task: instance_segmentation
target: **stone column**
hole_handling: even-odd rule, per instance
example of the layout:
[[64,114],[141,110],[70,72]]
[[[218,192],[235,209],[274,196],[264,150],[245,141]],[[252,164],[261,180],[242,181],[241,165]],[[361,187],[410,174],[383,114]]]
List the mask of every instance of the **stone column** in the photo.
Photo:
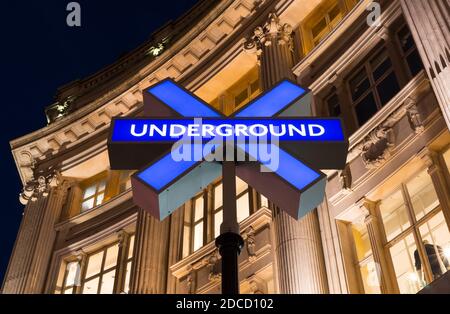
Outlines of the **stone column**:
[[135,294],[157,294],[166,293],[168,262],[167,253],[168,255],[168,248],[170,217],[163,221],[159,221],[143,210],[139,208],[138,213],[135,239],[134,256],[134,260],[132,266],[130,289],[130,293]]
[[435,152],[426,148],[421,152],[421,157],[425,162],[425,163],[428,168],[428,172],[431,177],[437,195],[448,227],[450,228],[450,187],[448,182],[446,179],[446,169],[444,165],[444,161],[442,161],[440,155],[436,152]]
[[170,271],[170,267],[174,264],[179,261],[182,255],[182,244],[184,220],[184,205],[175,211],[171,216],[170,233],[168,260],[167,288],[167,293],[174,294],[176,293],[177,282],[178,280]]
[[48,267],[53,249],[53,245],[56,235],[54,227],[60,216],[61,210],[66,196],[67,188],[66,182],[61,182],[59,175],[53,175],[46,178],[42,176],[35,181],[30,182],[19,197],[22,204],[26,205],[24,211],[22,220],[17,238],[5,277],[2,292],[16,294],[23,293],[43,293]]
[[367,228],[369,238],[373,255],[374,262],[377,266],[377,272],[381,293],[398,293],[396,286],[392,281],[393,276],[391,276],[391,267],[385,254],[383,237],[380,228],[380,223],[375,213],[377,206],[378,208],[379,203],[364,198],[358,205],[359,205],[364,214],[364,222]]
[[[323,253],[317,211],[313,211],[298,221],[278,209],[275,208],[273,222],[275,251],[276,259],[278,280],[280,293],[328,293],[328,287]],[[295,79],[292,70],[293,65],[292,46],[292,27],[287,24],[282,25],[275,13],[271,13],[264,26],[256,28],[252,37],[245,44],[246,49],[257,53],[259,58],[262,84],[264,89],[270,88],[280,80],[284,78]]]
[[450,34],[450,0],[401,0],[401,4],[404,15],[411,31],[437,99],[448,127],[450,128]]

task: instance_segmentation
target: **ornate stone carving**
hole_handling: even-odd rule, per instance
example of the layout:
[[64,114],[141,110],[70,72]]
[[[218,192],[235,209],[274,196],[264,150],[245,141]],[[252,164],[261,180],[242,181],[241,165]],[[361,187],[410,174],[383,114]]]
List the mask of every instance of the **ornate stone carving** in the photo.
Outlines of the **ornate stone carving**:
[[380,166],[387,161],[390,156],[394,146],[394,132],[392,128],[383,125],[370,132],[364,140],[361,149],[361,156],[364,163],[367,169],[374,169]]
[[207,265],[209,268],[209,273],[208,277],[210,281],[220,281],[221,279],[221,273],[219,270],[219,253],[216,249],[213,253],[208,256],[207,261]]
[[49,193],[51,186],[59,186],[62,180],[61,175],[58,171],[53,171],[47,175],[41,175],[37,177],[37,179],[29,181],[24,187],[22,191],[19,195],[19,200],[22,205],[27,205],[30,200],[33,202],[37,200],[39,196],[47,197]]
[[293,50],[292,30],[292,26],[287,23],[281,25],[280,20],[276,13],[270,13],[266,22],[263,26],[256,27],[252,35],[248,38],[244,44],[244,49],[249,52],[255,53],[259,56],[262,52],[262,48],[265,46],[269,46],[273,44],[288,45],[290,50]]
[[351,190],[352,184],[352,176],[351,172],[350,165],[347,163],[345,167],[342,171],[339,171],[339,179],[343,191],[346,192],[350,193],[352,189]]
[[406,109],[406,114],[408,118],[408,121],[411,127],[415,132],[416,134],[420,134],[424,131],[424,127],[422,119],[420,114],[418,110],[417,104],[413,99],[409,98],[405,101]]
[[249,262],[254,262],[256,259],[256,247],[255,232],[252,226],[250,226],[246,231],[244,235],[248,257]]

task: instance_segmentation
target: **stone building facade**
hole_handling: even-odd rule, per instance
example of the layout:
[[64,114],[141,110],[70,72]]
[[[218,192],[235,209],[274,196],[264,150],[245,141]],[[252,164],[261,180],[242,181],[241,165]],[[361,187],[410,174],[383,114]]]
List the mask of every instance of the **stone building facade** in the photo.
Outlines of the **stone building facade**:
[[[113,171],[109,169],[106,141],[111,118],[115,116],[138,116],[142,114],[142,89],[167,77],[172,78],[226,114],[231,113],[283,78],[290,78],[314,91],[314,115],[342,117],[350,143],[346,168],[341,171],[326,171],[328,178],[325,201],[317,209],[298,221],[279,211],[271,201],[237,178],[237,203],[240,228],[245,244],[239,259],[241,293],[412,293],[432,291],[448,291],[450,248],[450,6],[449,0],[381,0],[375,3],[368,0],[204,0],[179,19],[156,32],[151,39],[100,72],[62,87],[57,91],[56,102],[46,109],[48,126],[10,142],[23,187],[20,197],[24,214],[2,288],[2,293],[220,293],[220,257],[214,244],[222,218],[221,181],[214,182],[164,221],[158,221],[133,205],[130,181],[131,171]],[[371,9],[379,5],[381,14],[375,22],[370,24]]]

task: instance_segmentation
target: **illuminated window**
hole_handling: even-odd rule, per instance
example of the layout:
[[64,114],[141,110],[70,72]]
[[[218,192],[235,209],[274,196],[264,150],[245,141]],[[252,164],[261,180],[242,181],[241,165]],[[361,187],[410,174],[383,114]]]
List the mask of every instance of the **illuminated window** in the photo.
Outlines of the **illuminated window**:
[[348,83],[354,110],[357,121],[360,127],[371,118],[379,110],[385,105],[401,90],[390,58],[384,48],[379,49],[367,59],[368,61],[354,71],[355,74],[349,78]]
[[[238,222],[242,221],[250,215],[250,205],[249,192],[248,185],[243,181],[236,176],[236,200],[237,218]],[[220,236],[220,226],[223,220],[223,215],[222,208],[223,210],[222,187],[222,183],[221,183],[214,187],[214,209],[213,213],[214,227],[214,237]]]
[[416,76],[423,68],[423,64],[411,33],[407,25],[405,23],[400,29],[397,34],[398,39],[401,47],[401,52],[402,58],[406,63],[408,69],[411,76],[412,77]]
[[377,294],[381,293],[379,274],[380,276],[380,264],[375,263],[372,252],[370,241],[368,234],[367,228],[365,224],[361,223],[362,224],[352,224],[352,232],[356,250],[356,267],[359,271],[362,283],[363,283],[364,291],[367,294]]
[[193,252],[200,248],[204,245],[205,237],[205,232],[204,227],[206,224],[204,220],[205,214],[205,209],[204,194],[194,199],[193,204],[193,224],[192,222],[193,230]]
[[117,243],[94,254],[88,256],[85,276],[82,282],[82,294],[109,294],[113,293],[114,285],[116,274],[118,255],[119,247]]
[[236,109],[245,104],[257,96],[260,92],[259,80],[258,79],[248,84],[239,92],[238,92],[234,98],[234,103],[235,109]]
[[400,293],[415,293],[429,283],[443,274],[449,267],[447,255],[450,249],[450,234],[441,209],[432,181],[426,170],[423,170],[401,185],[401,188],[382,201],[379,208],[387,241],[387,248],[391,257]]
[[63,294],[71,294],[76,293],[76,288],[79,284],[80,276],[80,265],[79,261],[75,261],[67,263],[64,276],[62,290],[61,290]]
[[128,248],[125,263],[125,275],[123,287],[123,292],[128,293],[130,289],[130,287],[131,269],[134,255],[134,245],[135,237],[133,234],[129,239],[128,244]]
[[343,14],[339,4],[336,4],[326,12],[319,21],[316,22],[311,28],[311,33],[313,45],[315,46],[320,43],[320,42],[327,34],[333,30],[335,26],[339,23],[343,16]]
[[124,192],[131,188],[131,175],[136,171],[132,170],[128,170],[126,171],[121,171],[119,177],[119,194]]
[[101,204],[102,204],[105,194],[106,181],[104,180],[100,180],[86,187],[83,191],[81,205],[81,211],[83,212],[87,210],[91,209]]
[[[133,252],[135,236],[131,235],[121,248],[117,242],[92,253],[88,254],[84,257],[84,264],[79,261],[72,261],[65,264],[65,269],[61,288],[56,291],[65,294],[75,294],[79,293],[86,294],[108,294],[124,292],[128,293],[129,291],[131,268],[133,260]],[[80,265],[84,265],[83,269]]]
[[[191,206],[186,207],[184,213],[182,255],[183,258],[192,253],[216,238],[220,233],[220,229],[223,219],[223,201],[222,182],[218,182],[210,186],[211,196],[206,191],[194,198],[191,202]],[[237,217],[239,223],[248,217],[262,206],[269,207],[269,202],[267,198],[257,193],[255,193],[257,199],[253,203],[252,191],[246,183],[240,179],[236,177],[236,195]]]

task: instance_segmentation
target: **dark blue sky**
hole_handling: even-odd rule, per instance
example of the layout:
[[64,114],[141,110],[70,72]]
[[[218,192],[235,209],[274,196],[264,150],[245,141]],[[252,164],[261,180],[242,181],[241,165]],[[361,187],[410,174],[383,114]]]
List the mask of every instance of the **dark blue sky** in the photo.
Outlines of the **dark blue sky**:
[[6,0],[0,4],[1,60],[1,134],[1,172],[2,214],[0,222],[0,284],[4,275],[23,211],[23,207],[17,199],[22,188],[9,146],[9,141],[46,125],[44,107],[52,103],[55,92],[58,87],[78,78],[82,78],[113,62],[123,53],[131,50],[147,39],[152,32],[168,21],[176,18],[195,4],[198,0],[166,0],[162,1],[146,0],[109,1],[105,0],[88,0],[80,1],[82,26],[73,28],[66,26],[66,6],[71,0],[34,0],[20,1]]

